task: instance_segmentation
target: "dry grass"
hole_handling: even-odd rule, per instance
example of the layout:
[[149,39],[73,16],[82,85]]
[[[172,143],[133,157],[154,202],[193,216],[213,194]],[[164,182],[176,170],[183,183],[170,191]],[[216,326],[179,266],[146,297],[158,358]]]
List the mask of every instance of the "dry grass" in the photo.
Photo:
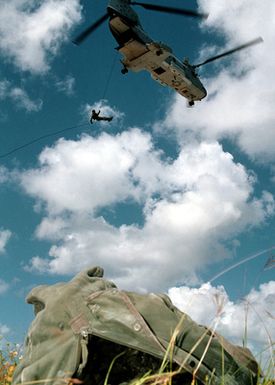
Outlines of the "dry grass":
[[[0,385],[9,385],[11,384],[14,371],[18,363],[20,355],[20,349],[18,345],[14,345],[7,342],[3,348],[0,348]],[[0,342],[1,340],[1,335],[0,337]]]
[[[172,371],[167,368],[169,362],[168,357],[173,353],[173,342],[175,341],[177,330],[176,330],[166,355],[160,368],[158,373],[147,373],[142,377],[134,380],[128,385],[172,385],[173,377],[178,374],[181,368],[175,371]],[[11,385],[13,373],[20,359],[19,350],[18,346],[7,343],[0,351],[0,385]],[[263,377],[259,376],[257,385],[275,385],[275,380],[273,375],[275,368],[273,359],[271,358],[269,368]],[[74,379],[68,379],[64,379],[64,384],[68,385],[81,384],[81,381]],[[104,385],[108,385],[108,378],[114,363],[118,357],[115,357],[105,378]],[[198,369],[196,367],[193,378],[189,385],[196,385],[196,381],[195,374]],[[49,382],[49,383],[53,382],[53,379],[46,379],[48,380],[34,381],[34,383]],[[275,354],[274,344],[271,348]],[[211,378],[206,384],[211,384]],[[196,347],[200,342],[198,340]],[[203,361],[201,360],[199,364]]]
[[[173,381],[173,377],[180,373],[189,357],[188,355],[186,359],[178,369],[173,371],[169,363],[172,361],[176,338],[181,328],[184,316],[174,331],[164,358],[157,373],[153,373],[149,372],[140,378],[134,380],[126,385],[172,385]],[[7,343],[4,346],[2,342],[2,349],[0,345],[0,385],[11,385],[13,373],[20,359],[20,346],[18,345]],[[275,345],[271,338],[267,329],[266,331],[269,339],[270,360],[268,367],[262,377],[259,375],[257,385],[275,385],[275,366],[274,361],[275,349]],[[222,297],[216,297],[215,300],[217,309],[215,319],[211,327],[205,329],[205,333],[201,337],[194,345],[188,354],[190,355],[204,339],[205,335],[210,333],[213,336],[217,327],[223,308],[224,303]],[[208,343],[197,366],[194,370],[193,374],[193,378],[190,382],[190,385],[197,385],[196,374],[210,345],[211,337]],[[108,381],[110,373],[115,362],[123,353],[114,358],[105,377],[104,385],[109,385]],[[63,377],[64,385],[77,385],[82,383],[80,380],[71,378],[64,379]],[[42,380],[27,382],[25,385],[44,383],[52,383],[57,379],[40,379]],[[262,315],[259,319],[265,329],[266,329],[265,322]],[[207,385],[211,385],[211,377],[206,382]],[[264,315],[269,318],[274,316],[270,314],[265,314]],[[250,303],[246,305],[253,308]],[[221,385],[223,385],[223,381],[221,381]]]
[[[173,371],[169,364],[172,360],[176,338],[181,328],[184,319],[184,315],[182,319],[174,331],[164,358],[160,367],[157,373],[153,373],[149,372],[140,378],[136,379],[131,382],[123,385],[172,385],[173,379],[182,369],[190,357],[188,356],[178,369]],[[258,314],[252,303],[246,301],[245,308],[247,313],[249,308],[256,313],[261,324],[266,333],[269,344],[268,349],[270,352],[270,361],[262,376],[259,375],[257,385],[275,385],[275,343],[272,339],[266,325],[266,320],[272,318],[275,322],[275,316],[267,311],[266,314]],[[20,359],[20,346],[6,343],[4,347],[0,345],[0,385],[11,385],[13,373]],[[216,295],[214,299],[216,306],[216,316],[211,326],[205,330],[205,334],[196,342],[190,351],[189,355],[193,352],[202,341],[206,334],[213,336],[218,325],[224,306],[224,297]],[[196,385],[196,374],[208,350],[211,341],[211,337],[208,343],[197,366],[194,370],[193,374],[193,378],[190,382],[190,385]],[[120,354],[113,359],[105,378],[104,385],[109,385],[108,380],[114,364],[121,354]],[[75,378],[63,379],[65,385],[79,385],[83,382]],[[53,383],[56,379],[42,379],[37,381],[33,381],[23,384],[26,385],[45,383]],[[244,346],[247,346],[247,329],[245,327]],[[242,263],[253,258],[263,253],[260,253],[246,259]],[[206,381],[206,385],[211,385],[211,377]],[[227,270],[218,275],[219,276],[227,272]],[[223,378],[220,385],[224,384]],[[1,344],[1,335],[0,342]]]

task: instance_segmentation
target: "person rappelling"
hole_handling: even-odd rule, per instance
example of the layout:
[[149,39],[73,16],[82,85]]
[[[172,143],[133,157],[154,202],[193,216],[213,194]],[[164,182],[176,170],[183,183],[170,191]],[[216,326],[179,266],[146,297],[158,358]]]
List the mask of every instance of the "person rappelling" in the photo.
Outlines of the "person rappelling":
[[93,108],[92,113],[90,119],[90,123],[93,124],[93,120],[98,121],[106,121],[111,122],[113,118],[113,116],[108,117],[102,116],[100,116],[100,111],[101,113],[100,109],[97,113]]

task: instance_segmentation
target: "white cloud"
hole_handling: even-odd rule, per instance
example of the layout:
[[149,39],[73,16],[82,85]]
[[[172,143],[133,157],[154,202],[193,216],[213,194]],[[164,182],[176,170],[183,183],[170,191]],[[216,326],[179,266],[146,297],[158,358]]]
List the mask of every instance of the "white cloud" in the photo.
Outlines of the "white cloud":
[[29,112],[36,112],[41,110],[43,104],[42,100],[32,101],[26,92],[20,88],[17,87],[10,90],[10,98],[14,101],[16,106],[20,108],[22,108]]
[[8,181],[9,177],[9,173],[7,169],[3,166],[0,166],[0,183],[4,183],[4,182]]
[[[83,108],[82,115],[83,115],[85,119],[90,119],[93,108],[96,112],[100,111],[100,116],[110,117],[114,118],[112,120],[112,124],[116,124],[117,125],[121,123],[125,115],[116,108],[109,105],[107,100],[103,99],[91,105],[90,104],[86,104]],[[96,123],[105,129],[109,127],[111,123],[104,121],[100,121]]]
[[25,109],[28,112],[37,112],[41,110],[43,104],[42,100],[38,99],[39,100],[32,100],[24,89],[18,87],[14,87],[11,82],[6,80],[2,80],[1,82],[0,80],[0,100],[3,99],[8,99],[12,100],[17,108]]
[[10,87],[10,82],[6,80],[2,80],[1,82],[0,80],[0,99],[4,99],[6,96],[8,92],[8,90]]
[[69,31],[75,23],[79,23],[81,16],[81,8],[79,0],[42,0],[38,2],[34,0],[2,0],[0,12],[0,53],[22,70],[27,70],[35,73],[39,73],[47,71],[49,67],[49,59],[57,52],[62,41],[67,40]]
[[9,284],[4,281],[5,280],[0,279],[0,295],[4,293],[8,290],[9,286]]
[[217,330],[234,343],[241,345],[246,338],[249,343],[249,346],[258,359],[267,362],[271,360],[271,342],[275,340],[275,316],[274,312],[275,304],[275,280],[261,285],[258,290],[254,289],[240,301],[232,302],[223,286],[214,287],[209,283],[205,283],[200,288],[178,287],[169,288],[169,295],[173,303],[180,309],[192,317],[196,322],[210,326],[212,325],[218,311],[218,301],[222,306],[222,311],[220,316]]
[[[271,193],[263,192],[259,198],[253,197],[255,178],[241,164],[237,164],[229,153],[225,153],[217,142],[205,142],[193,144],[182,148],[177,158],[173,161],[154,149],[151,136],[137,129],[133,129],[114,136],[105,133],[95,138],[85,135],[77,141],[59,140],[54,147],[46,149],[40,154],[40,167],[22,173],[21,180],[26,192],[45,204],[47,216],[37,229],[36,234],[40,239],[50,239],[57,244],[51,247],[48,260],[36,256],[28,268],[55,273],[71,273],[89,265],[100,264],[123,286],[160,290],[176,283],[197,281],[196,273],[205,266],[228,256],[228,251],[222,242],[232,240],[241,232],[264,223],[274,212],[274,202]],[[144,222],[141,226],[137,224],[114,226],[100,216],[100,209],[113,207],[119,202],[128,204],[135,202],[140,205]]]
[[10,329],[7,325],[3,324],[0,323],[0,336],[3,336],[9,333],[10,331]]
[[275,139],[275,111],[274,107],[275,93],[275,83],[271,81],[271,77],[275,70],[275,57],[273,48],[275,36],[274,20],[275,4],[273,0],[267,0],[263,2],[256,0],[221,1],[209,0],[198,0],[199,5],[204,12],[209,12],[209,16],[203,26],[207,30],[211,29],[225,37],[227,45],[216,50],[220,52],[260,36],[264,38],[264,43],[250,48],[232,56],[231,65],[224,69],[222,59],[213,75],[205,81],[209,95],[207,99],[197,103],[193,109],[187,109],[183,98],[179,96],[176,97],[167,115],[165,126],[176,131],[181,140],[186,140],[187,136],[195,136],[203,140],[219,140],[225,138],[229,138],[237,143],[241,149],[247,153],[250,157],[259,161],[275,161],[274,143]]
[[58,141],[55,147],[44,149],[39,158],[41,167],[24,173],[22,181],[28,193],[45,201],[51,214],[65,210],[74,211],[93,211],[101,207],[110,205],[128,198],[137,199],[141,196],[141,188],[134,183],[134,176],[131,171],[137,160],[146,160],[152,144],[148,135],[143,135],[137,130],[132,130],[130,134],[126,132],[115,137],[105,134],[96,139],[89,136],[83,136],[80,141],[67,141],[62,139]]
[[9,230],[4,229],[0,229],[0,254],[5,252],[5,248],[8,242],[12,235],[11,231]]
[[64,80],[60,80],[56,81],[56,86],[59,91],[64,93],[69,96],[73,95],[74,93],[75,82],[75,78],[70,75],[67,75]]

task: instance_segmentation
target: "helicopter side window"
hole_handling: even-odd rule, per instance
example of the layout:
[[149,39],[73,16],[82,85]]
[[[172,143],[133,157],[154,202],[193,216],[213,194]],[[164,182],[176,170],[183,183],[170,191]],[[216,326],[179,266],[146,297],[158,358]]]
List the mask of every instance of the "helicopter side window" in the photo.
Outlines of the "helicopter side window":
[[160,75],[164,73],[165,72],[167,71],[161,67],[159,67],[153,70],[156,74]]

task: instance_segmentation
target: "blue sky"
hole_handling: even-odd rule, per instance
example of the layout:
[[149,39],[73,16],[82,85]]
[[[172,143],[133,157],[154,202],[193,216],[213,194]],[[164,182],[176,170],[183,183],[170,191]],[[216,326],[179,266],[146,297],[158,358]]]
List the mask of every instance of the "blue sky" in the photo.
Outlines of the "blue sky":
[[[137,9],[144,28],[153,39],[163,41],[171,47],[180,60],[187,56],[192,63],[260,36],[265,40],[263,44],[201,69],[200,76],[208,91],[208,97],[190,109],[182,97],[153,81],[147,72],[121,74],[116,44],[107,26],[103,26],[78,48],[70,42],[76,34],[105,11],[106,3],[71,0],[42,0],[38,3],[32,0],[3,0],[0,7],[0,121],[1,131],[0,154],[0,334],[13,341],[22,341],[32,317],[32,310],[23,300],[32,287],[39,284],[49,284],[68,279],[81,269],[96,265],[104,267],[106,277],[112,279],[122,288],[145,291],[166,291],[179,307],[199,322],[211,324],[215,316],[215,298],[222,298],[224,305],[218,328],[227,337],[240,344],[243,338],[245,309],[249,308],[248,325],[249,345],[257,355],[275,338],[274,314],[275,294],[274,269],[263,270],[265,263],[273,254],[275,218],[274,192],[275,174],[275,88],[273,80],[275,61],[273,46],[275,31],[273,17],[275,10],[274,1],[244,0],[233,2],[209,0],[190,1],[189,7],[209,13],[208,19],[201,24],[194,20]],[[111,124],[89,124],[88,113],[93,108],[100,108],[102,112],[115,116]],[[218,273],[239,262],[264,250],[260,255],[208,283]],[[42,136],[46,137],[7,155],[13,150]],[[179,6],[179,0],[170,0],[171,6]],[[258,314],[264,315],[264,326]]]

